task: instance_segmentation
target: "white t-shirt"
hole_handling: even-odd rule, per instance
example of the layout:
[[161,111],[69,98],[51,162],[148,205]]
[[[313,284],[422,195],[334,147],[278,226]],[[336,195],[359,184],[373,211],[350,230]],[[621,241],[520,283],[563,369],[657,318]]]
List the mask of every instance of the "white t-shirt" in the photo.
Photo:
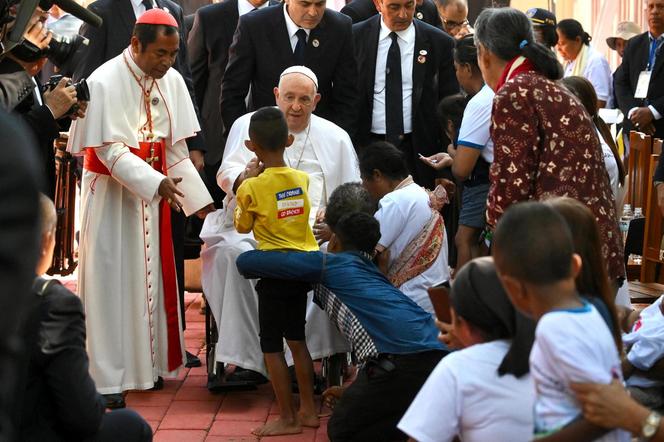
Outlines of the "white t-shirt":
[[530,441],[533,435],[533,413],[534,389],[530,375],[526,374],[519,379],[511,375],[498,376],[497,370],[509,348],[510,341],[499,340],[487,343],[479,344],[452,353],[443,358],[431,374],[400,422],[397,427],[419,442],[439,442],[452,441],[457,434],[465,442],[499,442]]
[[619,188],[619,171],[617,163],[614,155],[609,145],[605,141],[598,129],[597,134],[601,144],[603,157],[606,168],[609,176],[611,189],[612,189],[614,200],[618,194]]
[[[646,371],[652,368],[655,363],[664,356],[664,315],[661,310],[662,300],[663,296],[642,311],[638,319],[633,326],[631,332],[623,335],[623,343],[629,350],[627,354],[627,358],[632,365],[640,370]],[[646,387],[645,388],[664,385],[664,382],[653,380],[638,375],[634,375],[627,379],[626,384],[629,386]]]
[[[622,379],[620,360],[615,342],[609,329],[599,313],[591,304],[584,302],[583,306],[575,309],[551,311],[540,318],[537,325],[535,341],[530,356],[530,372],[536,388],[535,413],[535,433],[555,432],[580,416],[582,411],[569,386],[570,382],[584,382],[608,384],[614,379]],[[621,430],[615,430],[596,440],[604,442],[630,441],[629,433]]]
[[457,144],[461,146],[475,148],[481,150],[481,156],[489,163],[493,163],[493,153],[494,149],[493,142],[490,137],[491,119],[493,100],[495,93],[488,85],[484,85],[482,89],[469,101],[464,111]]
[[[381,237],[378,244],[389,250],[390,254],[389,266],[391,266],[412,240],[420,234],[430,219],[432,213],[429,204],[429,196],[423,188],[413,183],[385,195],[379,202],[379,207],[374,216],[380,223]],[[434,314],[433,307],[427,293],[427,289],[450,279],[447,258],[447,236],[446,231],[443,240],[443,245],[437,258],[427,270],[398,287],[401,291],[412,299],[426,311]]]
[[[589,46],[587,50],[587,60],[585,69],[582,76],[591,82],[599,99],[606,102],[608,106],[612,100],[613,94],[613,76],[608,61],[600,52]],[[578,59],[570,63],[566,66],[564,76],[567,77],[571,76],[575,65]]]

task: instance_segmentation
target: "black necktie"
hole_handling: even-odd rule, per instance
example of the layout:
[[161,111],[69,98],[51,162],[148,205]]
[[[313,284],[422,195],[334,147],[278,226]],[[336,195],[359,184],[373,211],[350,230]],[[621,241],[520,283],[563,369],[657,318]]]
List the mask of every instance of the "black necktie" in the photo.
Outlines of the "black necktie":
[[398,147],[401,141],[400,136],[404,133],[403,122],[403,104],[402,83],[401,60],[400,50],[397,39],[397,34],[393,32],[389,34],[392,41],[387,55],[385,85],[385,104],[386,126],[386,140]]
[[142,4],[145,6],[146,10],[147,11],[153,9],[153,6],[151,0],[142,0]]
[[296,33],[298,40],[294,50],[294,55],[296,65],[304,65],[304,59],[306,43],[306,39],[307,35],[304,29],[299,29]]

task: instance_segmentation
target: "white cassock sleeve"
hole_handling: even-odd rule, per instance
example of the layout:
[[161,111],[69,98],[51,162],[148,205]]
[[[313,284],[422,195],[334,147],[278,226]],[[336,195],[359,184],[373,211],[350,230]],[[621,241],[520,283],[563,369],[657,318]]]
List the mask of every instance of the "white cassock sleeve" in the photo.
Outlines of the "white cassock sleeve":
[[144,161],[129,151],[131,150],[123,143],[114,143],[95,148],[97,156],[110,172],[111,176],[136,195],[147,203],[151,202],[156,198],[160,198],[157,192],[161,181],[166,177],[151,167]]
[[167,171],[168,176],[172,178],[178,177],[183,178],[181,182],[177,184],[178,189],[186,196],[179,198],[182,204],[182,209],[187,217],[206,206],[213,203],[213,201],[198,172],[188,156],[187,146],[185,140],[181,140],[173,145],[167,157],[169,165]]
[[236,120],[232,126],[228,136],[221,165],[216,177],[218,185],[222,188],[227,195],[234,196],[233,187],[235,181],[245,168],[247,164],[255,155],[244,146],[244,141],[248,139],[248,126],[251,113],[243,116]]

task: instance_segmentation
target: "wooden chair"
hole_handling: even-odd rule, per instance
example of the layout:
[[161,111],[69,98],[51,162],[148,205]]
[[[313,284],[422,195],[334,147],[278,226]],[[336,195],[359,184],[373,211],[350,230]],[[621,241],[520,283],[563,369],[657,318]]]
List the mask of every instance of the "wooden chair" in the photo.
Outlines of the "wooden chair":
[[[653,176],[659,160],[659,153],[650,155],[649,166],[647,170],[649,178],[648,183],[645,211],[645,221],[643,255],[642,260],[640,281],[643,283],[664,282],[664,276],[661,271],[664,262],[663,231],[662,215],[657,202],[657,194],[653,184]],[[653,144],[653,151],[661,152],[662,144],[662,140],[656,139]]]
[[649,164],[651,156],[653,152],[653,144],[652,137],[640,132],[630,131],[630,144],[628,162],[628,188],[625,203],[631,205],[633,209],[637,207],[644,208],[648,192],[649,180],[651,176]]

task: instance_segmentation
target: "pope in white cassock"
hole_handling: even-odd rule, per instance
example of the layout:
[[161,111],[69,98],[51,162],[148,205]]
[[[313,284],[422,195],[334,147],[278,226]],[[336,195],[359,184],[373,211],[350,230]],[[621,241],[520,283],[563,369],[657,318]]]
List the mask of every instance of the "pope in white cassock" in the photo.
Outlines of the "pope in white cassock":
[[177,54],[179,40],[176,20],[169,14],[156,8],[146,12],[137,20],[130,46],[123,53],[99,67],[88,79],[91,98],[86,118],[75,121],[71,128],[68,151],[85,156],[82,184],[82,212],[78,290],[85,307],[90,371],[100,393],[109,395],[132,389],[150,389],[160,376],[175,375],[184,362],[184,348],[180,322],[170,222],[170,209],[183,210],[186,215],[195,214],[202,216],[212,210],[212,199],[189,158],[185,139],[200,130],[188,92],[180,74],[171,67]]
[[[261,167],[253,153],[245,147],[244,142],[249,139],[248,130],[251,112],[236,120],[229,133],[221,166],[217,175],[217,182],[227,195],[223,208],[206,217],[201,236],[207,246],[202,253],[202,286],[219,331],[219,341],[215,357],[216,361],[233,364],[265,375],[266,371],[259,343],[258,302],[254,288],[255,282],[244,278],[239,274],[235,264],[236,258],[243,252],[255,249],[257,244],[252,235],[236,233],[233,223],[235,203],[235,191],[243,179],[257,174]],[[284,71],[275,90],[276,103],[286,117],[289,129],[296,141],[285,151],[286,162],[291,167],[308,173],[310,182],[308,191],[311,205],[310,222],[318,239],[321,225],[316,223],[316,213],[325,207],[328,197],[339,184],[360,180],[356,154],[348,134],[335,124],[312,114],[319,99],[316,75],[305,66],[293,66]],[[312,293],[310,292],[307,312],[306,335],[308,349],[314,359],[350,350],[348,344],[335,328],[321,309],[312,303]]]

